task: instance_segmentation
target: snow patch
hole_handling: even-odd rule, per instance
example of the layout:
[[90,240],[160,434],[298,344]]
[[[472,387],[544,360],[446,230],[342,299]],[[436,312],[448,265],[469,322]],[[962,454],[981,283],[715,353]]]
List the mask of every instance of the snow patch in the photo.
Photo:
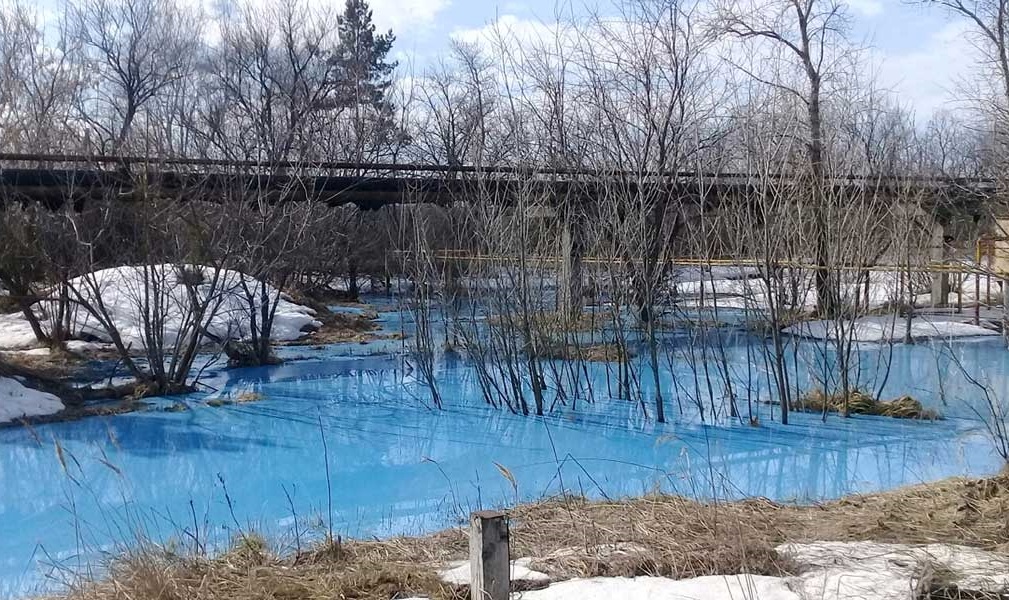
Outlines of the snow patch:
[[[867,342],[903,341],[907,331],[906,319],[893,315],[863,317],[852,321],[837,322],[832,320],[819,320],[803,322],[784,328],[783,332],[789,335],[824,340],[834,340],[840,337],[851,337],[854,341]],[[917,317],[912,319],[910,333],[913,340],[941,338],[951,338],[1000,335],[996,331],[980,326],[957,321]]]
[[512,594],[512,599],[531,600],[608,600],[625,599],[648,600],[739,600],[743,599],[764,600],[801,600],[800,596],[789,589],[784,579],[775,577],[748,575],[732,576],[710,576],[679,580],[656,577],[645,577],[627,578],[623,577],[605,578],[575,579],[554,584],[541,590]]
[[10,314],[0,314],[0,350],[20,350],[32,348],[38,345],[36,338],[28,322],[21,313],[12,313]]
[[[531,569],[532,558],[522,558],[511,561],[511,572],[510,577],[512,582],[518,582],[541,583],[550,581],[549,575]],[[446,567],[438,572],[440,578],[446,583],[453,585],[471,585],[471,563],[467,560],[449,562]]]
[[[929,570],[943,573],[962,589],[981,591],[1000,591],[1009,587],[1009,557],[974,548],[946,544],[912,545],[869,542],[814,542],[799,544],[790,543],[778,546],[777,551],[792,558],[799,566],[801,575],[789,577],[774,577],[753,575],[709,576],[678,580],[656,577],[603,577],[576,579],[554,583],[543,589],[511,593],[512,600],[609,600],[629,598],[647,600],[805,600],[809,599],[826,600],[912,600],[920,577]],[[469,563],[459,560],[439,573],[448,584],[469,585]],[[513,561],[513,580],[530,578],[518,576],[525,573],[531,559]],[[539,572],[536,581],[547,581],[547,576]]]
[[34,348],[23,350],[0,350],[0,354],[12,356],[34,357],[47,356],[51,354],[51,349],[42,347],[44,348]]
[[780,553],[792,557],[805,571],[792,579],[793,586],[803,597],[836,600],[861,600],[867,598],[882,600],[910,600],[921,575],[928,567],[948,574],[960,588],[981,591],[996,591],[1009,587],[1009,558],[979,549],[955,545],[937,544],[918,546],[869,542],[814,542],[803,544],[785,544],[776,548]]
[[55,395],[29,388],[25,386],[15,379],[7,377],[0,377],[0,423],[12,421],[24,417],[54,414],[65,408],[61,400]]
[[[71,281],[71,286],[79,292],[85,302],[96,305],[99,298],[126,346],[138,349],[145,347],[144,302],[158,302],[156,289],[168,290],[163,294],[164,343],[167,348],[173,345],[191,317],[189,294],[176,265],[156,265],[145,268],[128,266],[105,269]],[[203,282],[195,288],[201,299],[213,298],[212,307],[220,300],[216,313],[206,328],[209,333],[222,339],[247,339],[250,335],[250,308],[242,285],[244,281],[257,295],[254,310],[259,311],[260,305],[258,298],[259,281],[235,271],[222,270],[216,286],[212,285],[216,269],[203,267]],[[323,324],[314,318],[313,309],[294,303],[283,294],[277,304],[271,336],[273,341],[287,341],[301,338],[307,330],[320,328]],[[22,349],[38,345],[23,314],[0,315],[0,349]],[[107,331],[95,317],[79,306],[72,312],[71,335],[83,339],[95,338],[104,342],[111,342]],[[267,293],[271,300],[276,297],[276,289],[267,285]],[[75,351],[95,349],[82,343],[74,346]],[[37,312],[47,308],[44,301],[36,306]]]
[[110,344],[90,342],[79,340],[70,340],[66,342],[66,347],[69,352],[76,353],[84,353],[110,349],[114,348]]

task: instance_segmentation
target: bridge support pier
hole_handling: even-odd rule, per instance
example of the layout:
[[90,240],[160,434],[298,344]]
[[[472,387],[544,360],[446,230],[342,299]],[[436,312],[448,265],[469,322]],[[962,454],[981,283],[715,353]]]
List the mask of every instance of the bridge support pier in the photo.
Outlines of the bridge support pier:
[[[930,299],[932,307],[945,307],[948,302],[948,297],[950,292],[949,273],[944,271],[932,271],[931,276]],[[929,244],[929,258],[931,263],[941,263],[945,260],[944,239],[945,232],[943,226],[938,223],[933,223]]]
[[571,215],[563,215],[561,238],[561,267],[557,284],[558,304],[558,310],[566,316],[575,317],[581,314],[583,302],[582,275],[582,259],[583,251],[582,232],[575,216]]
[[998,276],[1001,289],[1002,315],[1002,331],[1004,339],[1009,343],[1009,218],[996,219],[994,232],[997,240],[993,245],[990,267]]

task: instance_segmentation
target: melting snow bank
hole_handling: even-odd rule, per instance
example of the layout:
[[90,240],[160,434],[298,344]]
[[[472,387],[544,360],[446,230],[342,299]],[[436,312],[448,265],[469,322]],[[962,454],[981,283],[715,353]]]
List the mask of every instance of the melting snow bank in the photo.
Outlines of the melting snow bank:
[[[600,577],[557,582],[541,589],[510,594],[513,600],[602,600],[625,599],[666,600],[812,600],[916,600],[921,580],[930,573],[941,574],[943,584],[956,584],[960,589],[995,592],[1009,588],[1009,558],[974,548],[941,544],[919,546],[870,542],[815,542],[780,545],[776,551],[794,560],[800,574],[789,577],[775,577],[754,575],[710,576],[679,580],[656,577]],[[512,562],[512,581],[544,582],[548,575],[530,570],[531,559],[519,559]],[[439,572],[445,583],[469,585],[468,563],[456,562]]]
[[15,379],[7,377],[0,377],[0,423],[12,421],[20,418],[53,414],[65,409],[64,405],[57,396],[26,387]]
[[958,585],[961,589],[993,592],[1009,589],[1009,558],[974,548],[942,544],[919,546],[870,542],[816,542],[805,544],[786,544],[776,548],[780,553],[792,557],[802,571],[800,575],[791,579],[803,598],[822,598],[826,600],[851,600],[869,598],[881,600],[913,600],[921,578],[929,573],[936,573],[946,583]]
[[[885,315],[864,317],[851,321],[820,320],[803,322],[784,328],[783,332],[789,335],[824,340],[832,340],[850,336],[854,341],[865,342],[899,342],[904,340],[907,332],[906,318]],[[916,317],[912,319],[910,334],[913,340],[1000,335],[995,331],[985,327],[957,321],[934,318]]]
[[[140,348],[145,347],[145,306],[160,306],[164,316],[164,343],[167,348],[173,344],[183,329],[190,326],[193,315],[189,291],[182,277],[200,277],[195,290],[201,303],[211,298],[210,306],[217,309],[205,328],[208,333],[221,339],[247,339],[250,335],[250,307],[245,288],[251,290],[254,299],[252,308],[258,312],[261,307],[259,281],[235,271],[221,270],[215,285],[214,278],[218,271],[209,267],[187,267],[184,274],[177,265],[159,265],[146,267],[125,266],[101,270],[72,280],[70,284],[84,302],[94,305],[100,300],[127,347]],[[282,293],[277,305],[271,336],[273,341],[291,341],[323,325],[314,318],[315,310],[295,303]],[[21,314],[0,315],[0,349],[24,349],[36,343],[26,320]],[[73,336],[110,341],[108,332],[95,317],[80,305],[72,313],[71,331]],[[278,294],[275,288],[267,286],[267,294],[271,302]],[[36,312],[49,309],[44,300],[36,306]]]
[[803,600],[787,587],[785,580],[774,577],[742,575],[738,576],[709,576],[683,580],[673,580],[656,577],[575,579],[558,583],[541,590],[512,594],[513,598],[525,600],[612,600],[621,599],[668,600]]

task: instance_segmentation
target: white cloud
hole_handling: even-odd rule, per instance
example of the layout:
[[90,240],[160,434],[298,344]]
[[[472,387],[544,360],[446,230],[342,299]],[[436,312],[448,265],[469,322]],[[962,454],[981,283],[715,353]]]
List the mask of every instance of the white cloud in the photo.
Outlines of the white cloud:
[[961,81],[973,73],[979,60],[977,50],[972,43],[967,25],[959,20],[949,23],[925,39],[920,47],[904,53],[880,55],[880,78],[883,85],[894,90],[900,99],[913,107],[921,120],[927,120],[935,111],[952,106],[958,99],[957,88]]
[[848,0],[847,4],[851,9],[853,11],[859,15],[867,17],[873,17],[878,15],[883,12],[883,3],[878,0]]
[[459,29],[452,32],[451,37],[456,40],[472,44],[481,44],[492,45],[493,41],[497,40],[499,34],[507,40],[519,44],[548,39],[558,31],[558,24],[554,23],[548,24],[537,20],[524,18],[511,14],[503,14],[495,20],[479,28]]
[[[896,94],[900,102],[915,111],[919,121],[926,121],[938,110],[962,106],[963,93],[960,84],[977,72],[979,57],[967,24],[959,20],[945,20],[933,25],[903,34],[909,36],[901,49],[869,49],[868,54],[872,70],[878,74],[879,83]],[[453,38],[492,47],[496,32],[501,31],[508,42],[520,48],[531,40],[551,40],[558,32],[564,40],[574,35],[559,24],[505,13],[495,21],[478,28],[456,30],[452,34]],[[711,56],[723,56],[731,58],[733,62],[759,71],[768,49],[757,44],[744,44],[726,37],[708,49]],[[856,15],[877,16],[885,9],[881,0],[849,0],[849,5]]]
[[[398,39],[412,37],[430,28],[441,13],[449,7],[451,0],[369,0],[369,5],[372,10],[376,28],[381,32],[391,28]],[[205,14],[211,15],[218,14],[224,8],[230,6],[241,6],[247,2],[257,9],[278,5],[277,0],[179,0],[182,4],[201,8]],[[335,16],[344,12],[345,0],[308,0],[305,4],[312,9]],[[214,28],[204,34],[212,44],[219,36],[219,32]]]
[[[415,34],[418,29],[426,29],[434,23],[439,14],[450,6],[450,0],[371,0],[369,3],[373,11],[375,21],[379,29],[386,29],[390,28],[400,37]],[[343,3],[339,2],[341,9]]]

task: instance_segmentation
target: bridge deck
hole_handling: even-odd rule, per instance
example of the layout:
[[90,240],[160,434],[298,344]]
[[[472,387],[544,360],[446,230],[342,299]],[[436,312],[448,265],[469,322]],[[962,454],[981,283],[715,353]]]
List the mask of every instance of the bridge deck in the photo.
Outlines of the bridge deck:
[[[50,204],[111,195],[129,196],[139,189],[156,190],[162,196],[178,198],[267,192],[278,197],[319,200],[335,205],[353,203],[367,210],[387,205],[419,202],[444,204],[471,199],[479,188],[481,195],[506,201],[515,193],[588,201],[613,188],[634,192],[641,186],[657,187],[681,199],[716,199],[726,192],[745,193],[767,183],[780,189],[798,181],[794,175],[772,174],[762,177],[741,173],[665,172],[639,172],[509,166],[462,166],[382,163],[359,164],[343,162],[263,162],[180,158],[156,159],[143,157],[17,154],[0,152],[0,194],[6,198],[40,200]],[[855,194],[869,190],[875,193],[893,194],[920,189],[946,201],[969,202],[990,196],[996,188],[992,179],[872,177],[847,175],[827,179],[832,188]]]

